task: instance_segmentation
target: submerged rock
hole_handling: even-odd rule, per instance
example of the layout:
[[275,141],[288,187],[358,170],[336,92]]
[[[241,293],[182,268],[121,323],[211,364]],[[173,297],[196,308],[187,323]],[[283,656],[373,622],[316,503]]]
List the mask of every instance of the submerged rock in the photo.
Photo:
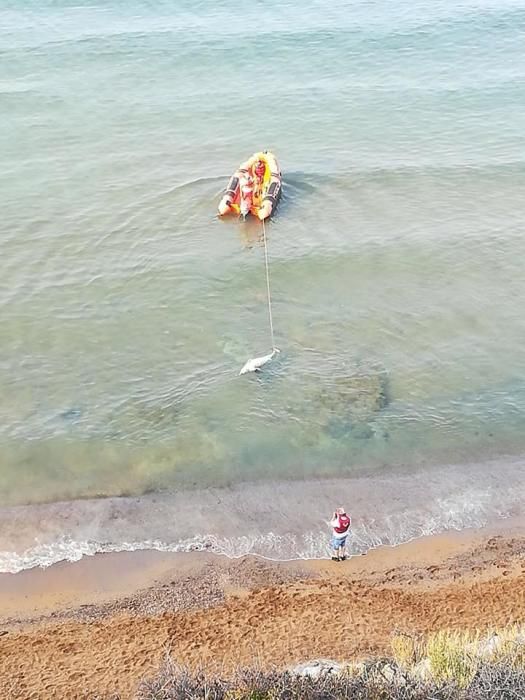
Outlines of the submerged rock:
[[323,383],[322,387],[313,393],[310,404],[317,409],[317,419],[326,433],[332,438],[341,439],[347,436],[359,440],[372,438],[376,433],[372,426],[378,415],[388,404],[388,375],[384,369],[368,368],[357,366],[351,371],[341,372],[335,375],[328,381]]
[[374,435],[372,428],[366,423],[353,423],[350,421],[334,418],[329,420],[325,427],[326,432],[334,439],[340,439],[349,436],[354,439],[361,440],[369,439]]
[[388,401],[387,394],[387,377],[385,372],[367,372],[363,373],[359,371],[351,374],[340,375],[333,378],[329,386],[324,387],[319,394],[319,401],[321,405],[337,415],[345,416],[356,423],[370,420],[377,413],[387,406]]

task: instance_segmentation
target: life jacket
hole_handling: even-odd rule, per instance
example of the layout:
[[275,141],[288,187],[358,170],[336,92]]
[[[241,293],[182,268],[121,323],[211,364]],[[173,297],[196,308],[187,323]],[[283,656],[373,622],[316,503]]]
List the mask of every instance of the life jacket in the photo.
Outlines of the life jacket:
[[265,162],[260,161],[262,162],[256,164],[254,167],[254,175],[255,175],[257,179],[262,179],[264,176],[266,171],[266,167],[264,163]]
[[351,522],[350,517],[346,514],[338,514],[338,525],[334,527],[335,532],[339,534],[345,534],[348,530],[350,526]]

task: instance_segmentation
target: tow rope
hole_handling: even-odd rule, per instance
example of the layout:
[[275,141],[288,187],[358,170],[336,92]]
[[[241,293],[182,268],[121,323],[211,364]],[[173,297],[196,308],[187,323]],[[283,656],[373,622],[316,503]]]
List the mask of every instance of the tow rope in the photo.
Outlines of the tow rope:
[[265,260],[266,280],[268,309],[269,321],[271,338],[272,352],[264,356],[249,359],[242,368],[239,373],[239,375],[260,370],[263,366],[274,358],[280,351],[275,345],[271,296],[268,252],[265,223],[263,218],[262,225]]

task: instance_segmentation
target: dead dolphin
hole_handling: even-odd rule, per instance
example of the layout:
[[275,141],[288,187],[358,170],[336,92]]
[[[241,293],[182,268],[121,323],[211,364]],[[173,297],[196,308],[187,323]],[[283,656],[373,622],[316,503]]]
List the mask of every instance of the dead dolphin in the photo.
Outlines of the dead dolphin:
[[248,360],[242,368],[238,374],[241,375],[252,372],[258,371],[263,366],[274,358],[280,351],[278,348],[274,348],[270,354],[264,356],[253,358]]

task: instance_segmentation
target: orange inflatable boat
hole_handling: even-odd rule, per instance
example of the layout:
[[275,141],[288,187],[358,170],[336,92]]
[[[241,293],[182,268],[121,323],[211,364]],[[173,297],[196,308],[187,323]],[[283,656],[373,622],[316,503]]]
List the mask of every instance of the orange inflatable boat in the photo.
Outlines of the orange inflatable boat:
[[249,160],[240,165],[230,179],[224,194],[219,204],[218,211],[219,216],[233,213],[245,217],[250,213],[262,221],[267,218],[274,212],[280,197],[282,184],[282,177],[276,157],[269,151],[255,153]]

